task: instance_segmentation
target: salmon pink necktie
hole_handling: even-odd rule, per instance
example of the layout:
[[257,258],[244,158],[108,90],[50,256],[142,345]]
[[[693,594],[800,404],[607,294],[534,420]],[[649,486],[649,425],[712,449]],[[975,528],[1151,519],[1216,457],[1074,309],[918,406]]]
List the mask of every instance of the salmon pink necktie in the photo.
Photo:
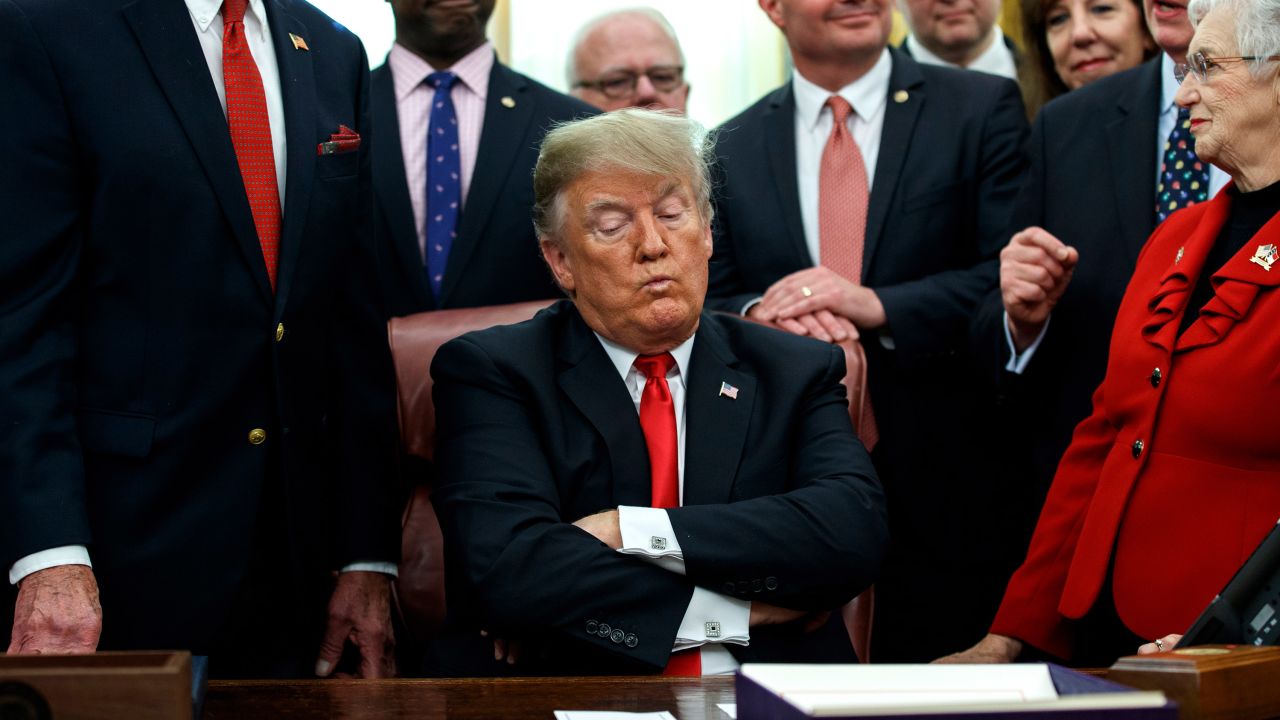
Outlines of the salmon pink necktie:
[[248,0],[223,0],[223,70],[226,98],[228,125],[271,286],[274,292],[276,284],[281,211],[271,132],[261,76],[247,44],[244,20]]
[[[833,114],[833,126],[821,158],[819,184],[819,232],[820,264],[856,284],[861,284],[864,245],[869,197],[869,189],[864,159],[848,128],[848,120],[853,110],[848,100],[834,94],[825,102]],[[878,441],[878,431],[869,397],[864,399],[859,425],[859,434],[865,446],[870,450]]]
[[[641,397],[640,410],[640,422],[647,446],[650,462],[652,490],[651,506],[657,508],[679,507],[678,446],[674,404],[666,377],[676,362],[670,352],[658,355],[638,356],[634,362],[636,369],[647,378]],[[700,648],[692,649],[673,652],[663,675],[701,676]]]

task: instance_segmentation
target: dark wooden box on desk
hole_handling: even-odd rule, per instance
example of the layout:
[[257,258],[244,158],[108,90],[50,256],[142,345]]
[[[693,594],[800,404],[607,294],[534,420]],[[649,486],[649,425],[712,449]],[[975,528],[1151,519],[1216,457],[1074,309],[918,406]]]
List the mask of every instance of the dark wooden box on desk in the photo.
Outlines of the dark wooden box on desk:
[[48,705],[55,720],[191,720],[193,711],[192,702],[191,655],[186,652],[103,652],[89,655],[0,656],[0,686],[33,689]]
[[1160,690],[1180,705],[1180,720],[1259,720],[1280,716],[1280,647],[1263,647],[1228,645],[1206,645],[1150,655],[1121,658],[1107,673],[1108,679],[1136,688]]

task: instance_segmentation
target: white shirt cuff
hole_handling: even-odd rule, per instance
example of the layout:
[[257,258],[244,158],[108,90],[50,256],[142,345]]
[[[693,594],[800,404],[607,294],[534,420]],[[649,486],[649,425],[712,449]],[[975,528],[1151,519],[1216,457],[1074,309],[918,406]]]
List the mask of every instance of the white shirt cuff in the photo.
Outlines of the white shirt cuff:
[[1009,327],[1009,316],[1006,310],[1003,314],[1002,323],[1007,344],[1010,354],[1010,358],[1004,370],[1017,374],[1022,374],[1040,345],[1047,332],[1052,316],[1048,317],[1040,332],[1034,340],[1020,355],[1017,351]]
[[695,587],[690,602],[676,636],[673,650],[682,650],[710,643],[732,643],[742,645],[749,645],[750,602],[722,595],[700,587]]
[[340,572],[351,572],[355,571],[374,572],[385,574],[393,578],[398,578],[398,567],[393,563],[378,561],[370,561],[368,562],[357,562],[349,564],[343,567]]
[[619,523],[622,545],[619,549],[620,553],[639,556],[671,572],[681,575],[686,574],[682,551],[671,524],[669,515],[665,509],[634,506],[619,506]]
[[699,648],[702,676],[732,675],[740,666],[735,657],[721,644],[707,644]]
[[759,296],[749,301],[741,308],[740,313],[741,317],[746,317],[752,307],[762,302],[764,296]]
[[25,556],[13,564],[9,571],[9,581],[12,585],[16,585],[27,576],[35,572],[53,567],[67,565],[83,565],[93,568],[86,546],[80,545],[71,545],[52,548]]

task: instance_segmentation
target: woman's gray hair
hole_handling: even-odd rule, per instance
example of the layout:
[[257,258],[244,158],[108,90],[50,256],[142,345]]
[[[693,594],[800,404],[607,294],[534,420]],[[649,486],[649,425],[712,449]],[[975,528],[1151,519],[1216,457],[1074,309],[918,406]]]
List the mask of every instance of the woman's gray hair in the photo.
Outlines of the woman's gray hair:
[[[1188,7],[1188,15],[1193,25],[1198,25],[1214,8],[1227,7],[1235,12],[1235,34],[1238,45],[1238,51],[1241,56],[1253,56],[1263,58],[1280,53],[1280,0],[1191,0]],[[1277,61],[1255,60],[1248,63],[1255,77],[1263,75],[1264,69]]]
[[568,186],[585,173],[613,170],[658,176],[688,179],[701,217],[708,225],[712,218],[710,166],[714,156],[714,136],[696,122],[672,110],[656,111],[628,108],[556,125],[544,138],[534,172],[533,184],[535,197],[533,220],[538,238],[556,241],[564,219],[564,193]]

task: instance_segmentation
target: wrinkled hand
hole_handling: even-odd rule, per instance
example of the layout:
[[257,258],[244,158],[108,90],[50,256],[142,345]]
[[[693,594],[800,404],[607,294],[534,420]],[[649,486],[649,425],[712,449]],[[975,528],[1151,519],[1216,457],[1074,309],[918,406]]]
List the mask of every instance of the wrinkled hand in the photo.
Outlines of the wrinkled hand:
[[1050,233],[1038,227],[1029,227],[1013,236],[1000,255],[1000,286],[1003,305],[1009,317],[1009,329],[1019,353],[1027,348],[1041,332],[1052,310],[1069,284],[1078,260],[1078,250],[1064,244]]
[[[817,266],[790,274],[772,285],[751,315],[763,320],[780,322],[806,315],[818,315],[822,310],[848,321],[861,330],[876,329],[886,324],[887,318],[882,304],[874,291],[866,287],[852,282],[823,266]],[[831,329],[824,328],[832,340],[839,341],[845,339]]]
[[339,574],[328,608],[328,623],[315,668],[316,676],[328,677],[342,655],[346,643],[349,642],[359,650],[360,660],[358,676],[364,678],[383,678],[395,676],[395,640],[391,625],[390,608],[390,578],[382,573],[355,571]]
[[588,516],[577,520],[572,524],[587,532],[615,551],[623,546],[621,537],[618,511],[614,509]]
[[1013,662],[1022,651],[1022,643],[1014,638],[995,634],[988,634],[972,648],[940,658],[932,662],[942,664],[1000,664]]
[[1169,634],[1159,639],[1158,643],[1156,642],[1146,643],[1142,645],[1137,649],[1137,654],[1142,655],[1153,654],[1172,651],[1183,636],[1180,634]]
[[95,651],[102,630],[102,614],[97,583],[91,568],[83,565],[64,565],[49,568],[32,573],[20,581],[8,654],[87,654]]
[[807,611],[790,609],[756,601],[751,603],[749,617],[749,627],[784,624],[803,620],[803,632],[811,633],[825,625],[831,615],[831,611]]

